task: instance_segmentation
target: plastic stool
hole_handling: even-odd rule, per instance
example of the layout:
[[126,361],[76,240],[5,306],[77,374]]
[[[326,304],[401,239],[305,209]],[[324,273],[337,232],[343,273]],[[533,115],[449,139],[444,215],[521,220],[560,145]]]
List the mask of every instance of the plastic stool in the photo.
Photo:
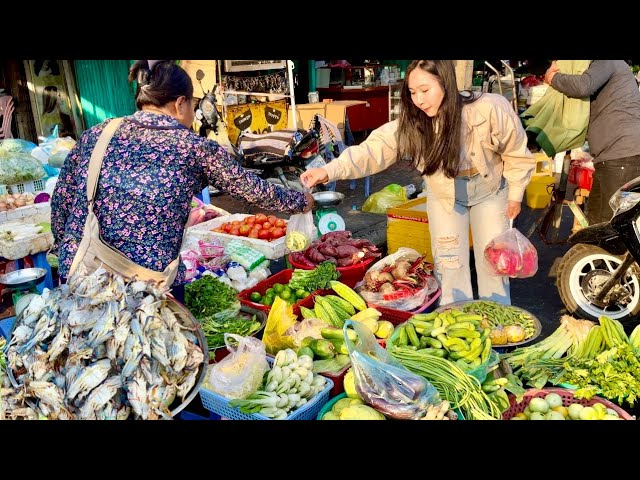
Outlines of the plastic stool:
[[[368,176],[366,177],[365,178],[365,198],[368,198],[370,194],[370,177]],[[350,190],[354,190],[356,186],[356,180],[351,180],[350,185]]]
[[195,196],[200,200],[206,205],[210,204],[211,203],[210,198],[209,188],[208,186],[199,194]]

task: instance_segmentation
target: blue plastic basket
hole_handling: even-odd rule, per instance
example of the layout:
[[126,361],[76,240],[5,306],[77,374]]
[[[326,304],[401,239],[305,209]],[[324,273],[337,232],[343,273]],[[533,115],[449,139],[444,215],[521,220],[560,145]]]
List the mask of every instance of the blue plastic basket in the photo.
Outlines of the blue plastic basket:
[[[236,420],[273,420],[258,413],[250,414],[243,413],[237,408],[233,408],[229,406],[229,400],[212,391],[202,387],[199,393],[204,408],[219,415],[224,418]],[[331,379],[325,377],[326,383],[324,389],[309,400],[306,404],[290,413],[284,420],[315,420],[318,413],[321,409],[328,401],[330,392],[333,387],[333,383]],[[267,361],[271,367],[274,359],[267,356]]]
[[15,317],[11,317],[0,321],[0,336],[4,337],[7,340],[9,340],[9,337],[12,330],[15,319]]

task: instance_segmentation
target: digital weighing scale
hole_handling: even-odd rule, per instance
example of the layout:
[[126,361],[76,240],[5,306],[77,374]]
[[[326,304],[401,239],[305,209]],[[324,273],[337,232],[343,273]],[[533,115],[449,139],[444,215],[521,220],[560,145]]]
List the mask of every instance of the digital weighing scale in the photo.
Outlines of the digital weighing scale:
[[314,210],[314,221],[318,229],[319,235],[325,234],[334,231],[344,231],[346,227],[344,219],[339,215],[334,207],[340,204],[344,199],[344,194],[333,191],[324,191],[311,194],[313,195],[315,203]]

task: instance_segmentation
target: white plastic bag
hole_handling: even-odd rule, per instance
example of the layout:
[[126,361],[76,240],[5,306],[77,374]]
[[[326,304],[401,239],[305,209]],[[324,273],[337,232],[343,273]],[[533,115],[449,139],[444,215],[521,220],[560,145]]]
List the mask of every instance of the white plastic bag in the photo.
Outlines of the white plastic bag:
[[400,289],[396,291],[388,293],[381,293],[368,290],[367,285],[367,280],[376,273],[396,265],[402,261],[413,262],[422,257],[420,253],[413,249],[405,247],[400,247],[396,252],[383,258],[371,266],[365,275],[365,279],[356,286],[356,290],[368,304],[401,310],[413,310],[422,306],[426,301],[429,296],[437,291],[439,287],[437,279],[429,271],[429,275],[425,275],[423,271],[419,273],[426,278],[422,281],[423,287],[411,289]]
[[288,222],[285,244],[291,252],[295,252],[302,251],[309,247],[312,241],[316,239],[318,231],[316,226],[314,224],[312,212],[310,211],[303,214],[296,214],[291,216]]
[[265,346],[260,340],[253,337],[245,337],[234,334],[224,333],[226,347],[231,353],[219,362],[210,367],[208,382],[208,388],[228,399],[237,399],[246,398],[258,390],[262,383],[264,375],[268,369]]

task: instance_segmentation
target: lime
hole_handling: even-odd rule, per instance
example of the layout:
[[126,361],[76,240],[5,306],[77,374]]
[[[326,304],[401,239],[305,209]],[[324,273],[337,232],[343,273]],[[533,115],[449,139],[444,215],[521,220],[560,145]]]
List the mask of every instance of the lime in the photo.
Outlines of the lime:
[[295,293],[296,297],[300,299],[307,297],[311,293],[303,289],[297,289]]
[[287,289],[284,289],[278,294],[280,298],[284,299],[282,300],[287,300],[291,298],[292,294],[291,290]]
[[271,287],[266,290],[265,295],[269,295],[274,296],[276,292],[275,291],[272,287]]
[[262,300],[262,304],[266,306],[270,306],[273,304],[274,298],[274,297],[265,295]]
[[262,296],[259,292],[255,291],[250,293],[250,300],[253,302],[260,302]]
[[279,283],[275,283],[272,288],[273,288],[274,292],[279,294],[280,293],[282,292],[285,287],[281,284]]

